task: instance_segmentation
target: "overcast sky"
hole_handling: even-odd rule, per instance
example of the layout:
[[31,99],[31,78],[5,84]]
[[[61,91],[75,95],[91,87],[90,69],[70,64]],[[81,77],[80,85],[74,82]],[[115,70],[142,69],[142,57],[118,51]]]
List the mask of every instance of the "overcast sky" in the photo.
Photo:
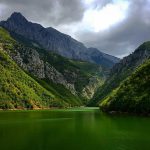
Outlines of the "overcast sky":
[[39,23],[46,27],[50,26],[55,28],[62,32],[70,35],[74,38],[84,43],[88,47],[95,47],[104,52],[110,54],[114,55],[118,57],[122,57],[127,55],[132,52],[138,46],[145,41],[150,40],[150,0],[0,0],[0,20],[4,20],[11,15],[13,11],[20,12],[28,19],[34,22]]

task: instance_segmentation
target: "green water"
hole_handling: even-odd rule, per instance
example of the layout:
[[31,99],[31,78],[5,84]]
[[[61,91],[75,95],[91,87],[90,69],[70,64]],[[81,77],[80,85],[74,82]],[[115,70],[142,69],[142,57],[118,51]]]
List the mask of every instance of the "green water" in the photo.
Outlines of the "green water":
[[150,118],[146,117],[124,116],[109,116],[102,113],[97,109],[73,109],[69,110],[53,110],[31,111],[0,111],[0,150],[150,150]]

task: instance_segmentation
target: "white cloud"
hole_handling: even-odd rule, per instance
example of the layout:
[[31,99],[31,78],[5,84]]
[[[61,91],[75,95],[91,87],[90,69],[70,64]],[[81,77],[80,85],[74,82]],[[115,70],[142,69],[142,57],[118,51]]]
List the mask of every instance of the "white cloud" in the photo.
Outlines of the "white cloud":
[[128,1],[124,0],[114,0],[110,3],[108,3],[102,7],[98,7],[96,8],[92,6],[95,5],[96,0],[83,0],[84,4],[86,4],[89,6],[84,13],[84,15],[81,21],[79,22],[69,24],[59,25],[56,28],[62,32],[63,32],[70,35],[75,38],[77,38],[76,34],[77,35],[81,32],[83,33],[88,31],[93,32],[102,32],[108,29],[117,24],[125,19],[127,15],[128,9],[130,3]]
[[101,8],[91,8],[86,11],[83,18],[82,22],[83,24],[87,24],[89,29],[90,30],[95,32],[99,32],[99,31],[107,29],[116,24],[124,20],[126,17],[129,4],[129,2],[127,1],[116,1],[116,0],[112,3],[109,3],[103,7]]
[[88,5],[94,2],[96,0],[83,0],[83,4],[84,2],[87,6]]

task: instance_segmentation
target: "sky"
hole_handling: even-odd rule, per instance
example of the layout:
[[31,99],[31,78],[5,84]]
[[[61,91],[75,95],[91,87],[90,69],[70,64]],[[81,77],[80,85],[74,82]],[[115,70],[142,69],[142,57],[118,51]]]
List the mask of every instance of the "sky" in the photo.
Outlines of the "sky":
[[74,38],[83,43],[88,47],[93,47],[97,48],[101,51],[121,58],[131,53],[141,44],[146,41],[150,40],[150,0],[0,0],[0,20],[5,20],[14,12],[21,12],[28,20],[42,24],[45,27],[53,27],[62,32],[72,36]]

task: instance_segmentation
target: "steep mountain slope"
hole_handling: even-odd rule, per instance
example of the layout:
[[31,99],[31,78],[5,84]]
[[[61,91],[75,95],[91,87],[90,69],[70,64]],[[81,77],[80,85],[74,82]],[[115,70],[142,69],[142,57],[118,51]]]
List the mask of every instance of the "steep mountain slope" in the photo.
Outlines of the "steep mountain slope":
[[128,78],[116,89],[106,98],[104,99],[100,105],[101,109],[105,111],[110,111],[129,112],[138,113],[149,114],[150,112],[150,60],[149,58],[146,62],[136,69],[136,71]]
[[77,41],[69,36],[58,31],[50,27],[51,28],[45,28],[38,24],[29,22],[28,20],[19,13],[13,13],[10,18],[9,18],[5,21],[0,22],[0,25],[7,29],[8,30],[16,33],[32,40],[38,45],[41,47],[59,54],[68,58],[72,58],[72,59],[88,61],[94,63],[96,63],[109,68],[119,61],[119,59],[115,57],[108,55],[105,54],[96,49],[89,48],[91,49],[86,48],[83,44]]
[[146,60],[150,57],[150,42],[145,42],[135,50],[135,52],[124,58],[117,64],[112,68],[109,78],[107,80],[104,85],[99,88],[95,94],[93,98],[90,102],[89,105],[97,105],[99,101],[100,101],[104,98],[109,94],[116,88],[120,85],[121,82],[131,75],[136,68]]
[[36,80],[39,84],[52,93],[56,96],[68,103],[72,106],[77,105],[84,105],[93,95],[98,86],[104,82],[108,69],[104,69],[99,65],[81,61],[76,61],[65,58],[59,55],[45,50],[40,48],[32,41],[19,35],[12,33],[11,34],[2,28],[0,28],[0,40],[1,46],[14,61],[30,76]]
[[58,97],[53,93],[45,89],[33,79],[18,67],[3,49],[0,45],[0,77],[1,75],[0,82],[0,109],[4,109],[33,108],[37,108],[62,107],[69,106],[69,104],[68,104]]

